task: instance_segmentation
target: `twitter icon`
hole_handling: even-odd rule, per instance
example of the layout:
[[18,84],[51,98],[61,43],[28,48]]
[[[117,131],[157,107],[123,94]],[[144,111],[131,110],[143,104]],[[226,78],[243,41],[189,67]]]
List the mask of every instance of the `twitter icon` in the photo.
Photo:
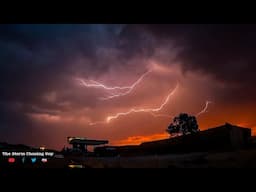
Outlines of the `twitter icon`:
[[36,162],[36,157],[32,158],[31,157],[31,162],[34,163]]

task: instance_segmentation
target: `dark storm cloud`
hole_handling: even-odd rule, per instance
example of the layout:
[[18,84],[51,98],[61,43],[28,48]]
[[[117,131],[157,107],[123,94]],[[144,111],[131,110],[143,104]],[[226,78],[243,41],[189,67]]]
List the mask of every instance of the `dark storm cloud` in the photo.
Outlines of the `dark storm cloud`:
[[[161,25],[40,25],[0,25],[0,57],[1,61],[0,70],[0,99],[4,101],[17,101],[22,103],[26,103],[32,106],[36,103],[47,108],[58,108],[58,104],[49,104],[41,96],[53,91],[61,93],[61,102],[72,99],[80,106],[81,102],[80,99],[70,95],[70,93],[62,94],[68,89],[72,90],[72,84],[69,79],[76,74],[84,77],[91,76],[99,76],[108,71],[111,67],[119,65],[131,70],[135,66],[139,67],[142,61],[138,60],[129,67],[129,61],[135,58],[150,58],[156,56],[156,47],[164,47],[169,44],[178,49],[179,51],[176,59],[182,62],[182,67],[184,71],[199,71],[203,73],[212,75],[217,79],[230,85],[229,89],[241,96],[251,97],[255,96],[256,92],[251,88],[256,80],[255,69],[256,31],[256,25],[193,25],[189,24]],[[229,92],[223,93],[222,98],[230,97]],[[168,61],[168,58],[156,58],[158,59]],[[244,92],[250,90],[251,93],[244,95]]]
[[71,90],[72,86],[69,78],[77,69],[72,71],[72,64],[76,64],[78,58],[85,57],[88,59],[83,68],[80,67],[80,71],[86,73],[87,70],[93,73],[101,70],[107,68],[96,62],[94,58],[96,58],[96,49],[100,46],[105,46],[108,40],[108,31],[100,26],[88,25],[90,26],[70,25],[0,25],[0,113],[0,137],[1,141],[16,142],[26,143],[25,139],[32,138],[36,126],[27,114],[48,114],[53,115],[61,111],[67,110],[65,106],[61,105],[61,102],[68,100],[79,103],[76,99],[68,95],[68,92],[54,102],[48,102],[44,96],[52,92],[56,92],[57,96],[66,90]]
[[160,41],[166,40],[167,43],[171,41],[175,46],[179,48],[179,52],[176,58],[177,60],[182,62],[183,71],[199,71],[205,74],[209,74],[220,81],[228,84],[227,88],[231,92],[223,93],[222,97],[225,100],[235,93],[239,99],[245,96],[244,100],[249,99],[253,99],[256,95],[256,91],[253,87],[256,80],[256,58],[255,54],[256,48],[256,25],[246,24],[194,24],[196,25],[188,24],[175,24],[173,25],[143,25],[142,27],[148,32],[154,35],[154,37]]
[[178,46],[182,48],[178,56],[179,59],[183,61],[184,70],[201,70],[213,73],[218,78],[225,80],[247,80],[239,77],[241,72],[246,72],[248,73],[255,72],[251,70],[256,60],[255,54],[256,46],[256,39],[255,35],[256,29],[256,25],[218,25],[214,24],[208,25],[204,24],[200,25],[176,25],[145,25],[145,28],[154,34],[156,38],[163,39],[163,38],[172,39]]
[[[32,126],[31,122],[25,114],[10,103],[0,103],[0,137],[1,141],[8,142],[16,143],[20,143],[24,142],[25,144],[25,139],[31,137],[31,131]],[[23,136],[27,135],[26,136],[26,137]]]
[[[97,104],[94,101],[97,96],[93,92],[79,91],[74,85],[73,77],[78,76],[85,77],[94,77],[101,76],[114,66],[129,67],[129,60],[149,54],[151,49],[145,43],[149,40],[135,31],[127,33],[123,28],[127,27],[123,25],[39,25],[0,25],[0,102],[5,103],[4,107],[1,107],[6,119],[10,118],[18,124],[25,124],[22,120],[27,118],[24,114],[32,113],[53,114],[73,108],[93,107]],[[45,97],[53,92],[56,97],[53,102],[49,102]],[[7,121],[1,121],[2,126]],[[61,105],[66,102],[69,105]],[[14,124],[8,126],[17,127]]]
[[[68,84],[67,79],[75,75],[85,76],[99,76],[106,72],[112,67],[118,65],[129,68],[129,61],[135,58],[150,58],[155,56],[156,51],[155,47],[164,47],[169,44],[178,49],[179,51],[176,59],[182,62],[183,71],[200,71],[203,73],[210,74],[219,80],[230,84],[234,89],[240,93],[250,89],[256,79],[254,67],[256,60],[254,51],[256,50],[256,39],[255,35],[256,29],[256,25],[206,25],[176,24],[174,25],[0,25],[0,57],[1,61],[0,70],[0,89],[1,93],[0,98],[3,100],[19,100],[22,102],[27,102],[38,103],[43,102],[41,98],[43,94],[53,91],[61,91],[72,84]],[[140,60],[132,63],[139,67]]]
[[122,55],[124,59],[128,59],[132,57],[137,56],[151,57],[154,53],[154,47],[155,47],[157,42],[156,42],[154,38],[152,38],[152,35],[142,30],[140,26],[134,25],[127,25],[122,28],[122,31],[120,31],[119,38],[119,42],[117,46],[117,48],[122,50]]
[[[121,76],[123,71],[131,72],[127,76],[121,78],[119,83],[123,80],[128,84],[132,82],[129,75],[134,73],[134,81],[146,70],[147,61],[152,59],[161,63],[174,63],[170,55],[177,50],[176,61],[180,62],[184,72],[190,71],[213,76],[225,85],[222,92],[216,93],[222,101],[233,103],[238,101],[242,103],[254,99],[256,95],[256,89],[253,88],[256,81],[255,67],[256,59],[255,55],[256,45],[256,25],[174,25],[0,25],[0,127],[1,139],[16,133],[21,136],[35,128],[28,114],[42,114],[57,115],[61,112],[74,112],[74,109],[83,111],[84,107],[93,109],[101,104],[97,103],[97,99],[100,90],[89,90],[75,84],[74,77],[98,79],[105,76],[113,78],[115,83],[119,79],[114,77],[117,73]],[[129,104],[125,98],[121,98],[123,105]],[[103,111],[112,107],[106,105]],[[114,68],[118,68],[116,72],[112,73]],[[119,73],[120,68],[125,69]]]
[[[96,57],[97,59],[96,51],[99,47],[104,46],[108,43],[108,30],[100,26],[52,25],[0,25],[0,57],[1,61],[0,70],[0,80],[1,98],[8,100],[18,98],[24,101],[39,101],[37,97],[39,92],[44,92],[64,88],[59,82],[64,80],[67,76],[78,71],[77,67],[79,67],[80,73],[86,73],[88,76],[88,70],[92,73],[106,70],[108,66],[103,63],[97,62]],[[81,58],[85,58],[88,59],[78,66],[76,65]]]

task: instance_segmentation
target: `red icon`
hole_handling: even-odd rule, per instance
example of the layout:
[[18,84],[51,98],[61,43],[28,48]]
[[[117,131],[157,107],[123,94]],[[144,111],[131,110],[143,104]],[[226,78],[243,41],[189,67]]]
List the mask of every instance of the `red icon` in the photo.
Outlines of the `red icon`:
[[8,158],[8,162],[10,163],[14,163],[15,162],[15,158],[11,157],[12,158]]

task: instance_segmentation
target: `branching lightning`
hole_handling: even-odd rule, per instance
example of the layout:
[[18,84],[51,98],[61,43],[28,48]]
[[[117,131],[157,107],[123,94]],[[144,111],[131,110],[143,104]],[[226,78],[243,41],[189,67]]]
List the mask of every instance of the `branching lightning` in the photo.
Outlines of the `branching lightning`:
[[151,70],[149,70],[143,74],[140,78],[135,81],[132,85],[128,86],[118,86],[110,87],[103,84],[94,80],[90,80],[88,81],[92,83],[89,83],[87,82],[82,79],[79,78],[77,79],[83,86],[88,87],[101,88],[108,91],[121,91],[125,90],[125,92],[114,93],[110,93],[111,95],[107,97],[101,97],[98,99],[103,100],[107,100],[122,96],[124,96],[132,92],[132,91],[143,79],[143,78],[151,72],[153,71]]
[[196,118],[197,117],[202,114],[208,112],[207,109],[208,109],[208,105],[213,102],[211,101],[206,101],[205,106],[203,109],[203,110],[196,114]]
[[[115,98],[116,98],[130,94],[134,89],[145,77],[146,76],[154,70],[159,68],[153,67],[155,68],[150,67],[152,68],[146,72],[139,77],[132,85],[128,86],[108,86],[100,82],[93,80],[86,80],[79,78],[77,78],[81,85],[88,88],[96,88],[105,90],[109,95],[110,96],[104,97],[99,97],[100,100],[109,100]],[[170,93],[169,93],[163,102],[159,107],[155,108],[133,108],[125,112],[120,112],[113,115],[110,115],[106,117],[103,121],[90,122],[89,125],[103,124],[110,123],[112,120],[117,119],[122,116],[124,116],[128,115],[132,113],[142,113],[140,112],[148,113],[155,117],[161,117],[170,118],[174,117],[168,114],[159,113],[163,108],[169,101],[171,97],[176,91],[179,85],[178,82],[176,86]],[[200,112],[195,115],[197,117],[203,114],[204,113],[208,112],[207,110],[210,103],[213,103],[210,101],[206,101],[205,106]]]
[[130,89],[130,87],[129,86],[119,87],[120,86],[109,87],[105,85],[94,80],[90,80],[88,81],[93,83],[87,83],[82,79],[78,78],[77,80],[79,80],[81,84],[85,86],[86,87],[102,88],[106,90],[112,90],[121,89],[119,90],[126,89]]
[[111,120],[116,119],[121,116],[127,115],[131,113],[148,112],[152,113],[153,112],[157,112],[161,110],[168,102],[170,98],[176,91],[178,87],[178,84],[177,84],[174,90],[171,91],[168,95],[163,103],[157,108],[152,108],[144,109],[146,108],[138,109],[130,109],[129,111],[125,112],[118,113],[115,115],[109,116],[106,118],[106,122],[109,123]]
[[157,112],[161,111],[166,104],[167,104],[171,97],[175,93],[178,88],[179,84],[177,84],[175,88],[169,93],[164,101],[159,107],[155,108],[149,108],[135,109],[133,108],[126,112],[120,112],[114,115],[107,116],[105,120],[106,121],[102,121],[91,123],[89,124],[92,125],[93,125],[101,123],[108,123],[113,120],[119,118],[120,116],[124,116],[128,115],[132,113],[136,113],[145,112],[149,113],[154,116],[157,117],[159,116],[172,117],[172,116],[165,114],[154,114]]

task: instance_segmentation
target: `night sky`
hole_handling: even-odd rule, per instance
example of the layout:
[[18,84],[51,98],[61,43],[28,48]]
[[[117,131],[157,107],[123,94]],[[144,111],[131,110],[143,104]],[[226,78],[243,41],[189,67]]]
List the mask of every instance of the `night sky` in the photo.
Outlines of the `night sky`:
[[95,139],[107,139],[112,144],[138,144],[144,141],[167,138],[166,129],[173,117],[181,112],[185,112],[197,116],[199,127],[202,130],[220,125],[227,122],[238,125],[251,128],[256,134],[256,87],[256,25],[176,24],[164,25],[119,25],[115,24],[95,25],[90,24],[78,25],[55,25],[31,24],[29,25],[0,25],[0,141],[11,143],[21,143],[33,146],[39,146],[44,145],[50,148],[59,149],[67,145],[67,136],[77,136]]

